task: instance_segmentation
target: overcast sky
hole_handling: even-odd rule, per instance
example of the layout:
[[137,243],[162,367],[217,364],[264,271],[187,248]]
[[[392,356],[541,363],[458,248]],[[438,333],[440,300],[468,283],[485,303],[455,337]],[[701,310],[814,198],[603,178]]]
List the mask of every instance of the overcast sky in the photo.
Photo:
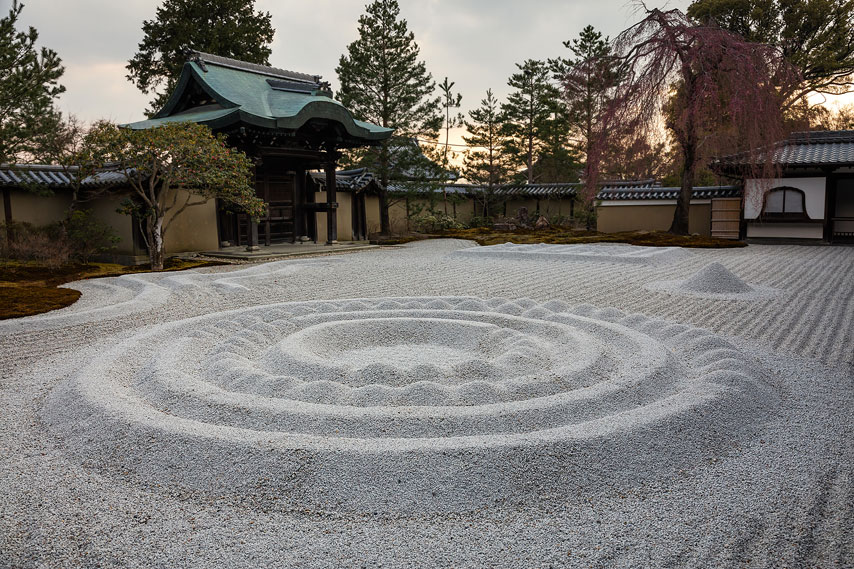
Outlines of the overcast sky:
[[[408,21],[428,68],[438,83],[447,75],[463,96],[463,112],[475,108],[489,87],[502,99],[509,90],[505,83],[517,64],[528,58],[543,59],[566,53],[561,41],[576,37],[583,27],[589,24],[611,37],[640,18],[632,0],[399,0],[402,16]],[[142,38],[141,26],[144,19],[152,19],[161,0],[26,0],[21,22],[39,30],[39,43],[57,51],[67,68],[61,82],[67,89],[60,102],[61,109],[88,122],[103,118],[123,123],[142,119],[148,100],[125,77],[125,67]],[[256,8],[271,13],[275,34],[270,61],[273,66],[322,76],[336,88],[338,84],[334,70],[347,45],[357,38],[357,21],[368,1],[364,0],[256,0]],[[691,0],[651,0],[647,5],[685,9]],[[0,0],[5,15],[13,0]]]

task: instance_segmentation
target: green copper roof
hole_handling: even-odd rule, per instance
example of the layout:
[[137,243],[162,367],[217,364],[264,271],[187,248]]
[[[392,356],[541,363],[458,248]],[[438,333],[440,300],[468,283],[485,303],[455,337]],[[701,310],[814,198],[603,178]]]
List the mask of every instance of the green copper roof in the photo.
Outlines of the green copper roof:
[[[295,131],[312,119],[324,119],[336,122],[342,126],[348,138],[367,144],[384,140],[391,136],[393,130],[354,119],[351,113],[340,103],[331,98],[318,82],[319,78],[205,54],[197,53],[194,60],[186,63],[174,93],[163,109],[151,119],[124,125],[133,129],[147,129],[167,122],[190,121],[208,125],[212,128],[222,128],[238,123],[268,129]],[[213,102],[180,112],[175,112],[187,98],[185,92],[193,89],[197,85]]]

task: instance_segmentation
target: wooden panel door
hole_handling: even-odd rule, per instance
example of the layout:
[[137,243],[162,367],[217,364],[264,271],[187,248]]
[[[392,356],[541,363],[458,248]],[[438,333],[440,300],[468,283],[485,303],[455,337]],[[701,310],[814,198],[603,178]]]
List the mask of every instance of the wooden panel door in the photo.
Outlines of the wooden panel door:
[[[260,219],[258,227],[258,243],[266,245],[291,242],[295,242],[295,183],[293,174],[267,175],[256,177],[256,195],[265,201],[267,205],[267,214]],[[242,244],[248,243],[249,239],[250,223],[249,216],[241,213],[238,217],[238,241]]]
[[741,209],[741,198],[717,198],[711,200],[711,236],[716,238],[727,239],[739,239],[740,235]]

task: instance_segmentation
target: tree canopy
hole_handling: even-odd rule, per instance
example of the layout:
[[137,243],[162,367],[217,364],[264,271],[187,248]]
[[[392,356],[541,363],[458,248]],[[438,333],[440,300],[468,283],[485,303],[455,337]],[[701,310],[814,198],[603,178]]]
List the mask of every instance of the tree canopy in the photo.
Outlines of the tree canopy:
[[[619,60],[613,56],[610,40],[591,26],[586,26],[576,38],[562,42],[572,55],[568,58],[562,57],[549,60],[552,69],[563,95],[563,101],[566,107],[567,125],[574,142],[573,146],[585,161],[585,169],[592,167],[588,158],[596,153],[591,150],[602,135],[602,116],[610,101],[619,82]],[[625,148],[624,144],[616,143],[616,147]],[[614,171],[607,174],[614,175]]]
[[747,41],[768,44],[780,48],[785,58],[802,71],[802,80],[790,94],[790,102],[801,94],[810,91],[828,94],[836,94],[849,91],[854,85],[854,10],[854,0],[695,0],[688,8],[687,15],[704,23],[713,23],[741,36]]
[[443,83],[439,85],[444,116],[442,126],[442,130],[444,130],[444,141],[440,149],[442,153],[441,164],[446,171],[450,170],[450,160],[457,156],[450,148],[450,130],[464,125],[465,117],[462,113],[456,112],[452,113],[452,109],[456,109],[460,108],[462,99],[462,94],[452,92],[455,82],[450,82],[446,76]]
[[554,141],[549,139],[566,123],[564,108],[560,103],[560,93],[556,86],[552,84],[549,66],[544,61],[526,60],[521,64],[516,64],[518,71],[509,78],[508,85],[516,90],[509,94],[506,102],[501,105],[504,125],[504,134],[507,139],[506,149],[518,169],[526,168],[526,181],[531,184],[536,180],[535,170],[538,160],[549,150],[554,150]]
[[126,67],[128,71],[127,78],[144,93],[154,95],[147,113],[150,117],[162,108],[173,90],[186,60],[184,47],[267,66],[274,34],[270,12],[254,11],[255,0],[165,0],[157,9],[155,19],[143,21],[144,39],[138,44],[138,50]]
[[264,215],[266,206],[257,196],[251,183],[252,163],[243,153],[228,146],[223,135],[214,136],[208,127],[194,123],[168,123],[155,128],[140,130],[120,128],[111,123],[103,122],[95,125],[87,134],[85,144],[78,157],[81,164],[107,166],[123,175],[132,192],[132,197],[124,203],[123,212],[136,216],[148,246],[152,269],[162,270],[164,258],[164,238],[169,227],[181,212],[190,207],[206,203],[208,199],[219,198],[245,210],[255,219]]
[[[442,122],[442,110],[441,97],[435,97],[436,85],[424,62],[420,60],[420,50],[406,20],[400,18],[400,9],[397,0],[376,0],[366,7],[366,11],[359,19],[359,38],[348,46],[346,55],[342,55],[336,70],[340,84],[337,98],[359,119],[395,129],[394,135],[380,146],[353,152],[354,163],[374,169],[384,189],[391,180],[404,180],[412,178],[431,168],[417,141],[426,138],[434,148]],[[387,193],[383,189],[380,193],[381,232],[389,233],[388,201]]]
[[659,132],[664,124],[672,133],[682,166],[682,183],[671,231],[680,234],[688,233],[688,212],[698,166],[711,156],[739,150],[754,152],[779,140],[785,136],[779,88],[799,82],[800,76],[776,48],[748,42],[733,33],[719,28],[699,25],[678,10],[663,11],[653,8],[642,21],[620,34],[616,41],[616,52],[622,59],[625,76],[604,117],[605,132],[610,125],[634,125],[639,131],[648,133]]
[[23,5],[14,0],[7,16],[0,20],[0,163],[14,162],[24,155],[38,155],[41,145],[49,140],[60,121],[60,116],[54,105],[57,97],[66,90],[58,82],[64,71],[59,57],[55,51],[44,47],[37,49],[38,31],[31,26],[26,32],[16,28]]
[[494,187],[507,181],[512,171],[505,149],[506,140],[502,132],[502,119],[499,102],[489,88],[479,107],[468,112],[469,118],[463,122],[469,136],[463,136],[463,140],[468,146],[463,159],[463,175],[471,183],[485,186],[485,191],[482,196],[482,215],[487,218]]

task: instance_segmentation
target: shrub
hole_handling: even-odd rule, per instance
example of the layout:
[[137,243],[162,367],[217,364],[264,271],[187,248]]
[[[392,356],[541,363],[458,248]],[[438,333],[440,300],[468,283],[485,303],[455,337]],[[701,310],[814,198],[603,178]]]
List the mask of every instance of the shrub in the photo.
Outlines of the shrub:
[[546,216],[549,222],[552,227],[570,227],[572,224],[572,217],[560,214],[555,214],[550,216]]
[[468,228],[491,228],[495,220],[491,217],[477,216],[472,216],[469,221],[467,225]]
[[577,224],[582,227],[588,230],[595,230],[597,225],[597,221],[596,202],[587,202],[579,201],[574,211],[574,217]]
[[425,232],[443,231],[453,229],[462,229],[463,225],[459,223],[451,216],[446,214],[436,212],[432,212],[420,215],[412,219],[412,224],[416,231]]
[[111,250],[120,240],[110,226],[94,218],[89,211],[77,210],[67,220],[40,227],[27,223],[13,222],[7,225],[0,225],[0,257],[23,261],[34,261],[52,268],[67,264],[72,258],[87,264],[93,255]]
[[71,257],[73,248],[69,240],[63,224],[57,223],[42,227],[36,227],[28,223],[13,222],[2,227],[2,244],[0,244],[0,255],[6,258],[24,261],[36,261],[49,267],[55,268],[67,263]]
[[88,263],[94,255],[106,252],[114,249],[121,239],[116,235],[114,229],[109,225],[98,220],[88,210],[75,210],[65,224],[66,231],[72,247],[74,257],[84,263]]

